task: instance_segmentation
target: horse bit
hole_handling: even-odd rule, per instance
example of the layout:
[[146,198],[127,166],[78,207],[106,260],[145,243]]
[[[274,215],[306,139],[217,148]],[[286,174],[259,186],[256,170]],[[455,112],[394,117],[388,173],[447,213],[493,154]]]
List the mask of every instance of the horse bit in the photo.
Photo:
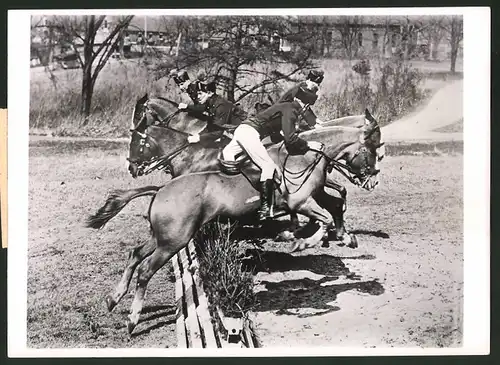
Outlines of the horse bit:
[[[140,132],[138,129],[143,124],[146,119],[146,113],[148,112],[155,118],[157,123],[153,124],[159,127],[168,129],[174,132],[185,136],[189,136],[189,133],[175,129],[169,126],[170,122],[175,116],[182,111],[177,110],[166,117],[162,119],[160,119],[157,112],[150,108],[147,102],[145,102],[140,121],[136,127],[130,130],[130,132],[138,134],[141,138],[139,142],[140,146],[139,153],[144,155],[144,149],[150,149],[158,146],[157,141],[150,135],[146,133],[148,126],[144,129],[144,132]],[[138,170],[142,172],[142,174],[147,175],[156,170],[164,170],[167,172],[173,173],[173,168],[171,164],[171,160],[191,144],[187,142],[172,152],[162,156],[156,157],[152,156],[147,160],[142,161],[132,160],[128,158],[127,159],[130,163],[134,163],[138,165]],[[152,147],[151,144],[155,145]]]

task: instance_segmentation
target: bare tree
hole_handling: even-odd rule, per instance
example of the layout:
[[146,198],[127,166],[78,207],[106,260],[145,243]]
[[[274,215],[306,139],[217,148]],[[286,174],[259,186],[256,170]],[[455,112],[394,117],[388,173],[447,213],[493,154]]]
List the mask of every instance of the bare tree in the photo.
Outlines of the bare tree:
[[344,49],[346,57],[350,60],[356,55],[357,50],[356,41],[360,26],[360,16],[342,16],[336,21],[335,27],[339,32],[341,36],[341,44]]
[[463,40],[463,16],[450,16],[452,17],[447,17],[443,23],[442,27],[446,33],[446,37],[450,45],[450,71],[455,74],[456,70],[456,62],[461,41]]
[[118,49],[121,39],[120,35],[123,29],[127,28],[133,16],[116,17],[110,25],[108,31],[101,41],[98,41],[97,36],[100,29],[106,20],[106,16],[100,16],[91,15],[87,16],[76,16],[52,17],[51,23],[53,27],[58,29],[61,35],[61,38],[71,46],[75,53],[82,69],[81,104],[81,113],[87,116],[91,113],[92,98],[95,84],[99,74],[106,64],[114,51]]
[[[216,79],[217,83],[224,89],[226,98],[233,102],[238,102],[250,95],[262,96],[276,85],[279,80],[288,79],[301,70],[311,65],[310,60],[311,50],[308,33],[298,31],[297,20],[286,17],[232,16],[230,17],[191,17],[188,22],[189,26],[179,27],[179,31],[182,36],[183,42],[177,63],[179,68],[186,68],[190,67],[203,68]],[[289,52],[281,52],[280,47],[280,40],[286,39],[293,47]],[[280,65],[292,65],[289,69],[282,73],[278,71]],[[203,48],[200,41],[204,41],[205,45]]]
[[420,34],[425,40],[429,47],[429,55],[432,60],[437,60],[438,50],[439,44],[440,44],[444,35],[443,25],[444,17],[440,16],[432,16],[428,17],[424,20],[427,26],[423,29],[421,29]]

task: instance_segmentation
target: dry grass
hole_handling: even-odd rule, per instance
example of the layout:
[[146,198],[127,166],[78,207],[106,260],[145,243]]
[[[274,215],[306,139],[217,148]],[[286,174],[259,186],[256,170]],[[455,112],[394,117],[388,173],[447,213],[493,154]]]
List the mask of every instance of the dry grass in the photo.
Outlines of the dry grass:
[[[289,314],[275,317],[289,323],[284,326],[276,322],[270,330],[262,323],[259,331],[266,347],[276,341],[293,340],[292,329],[301,332],[298,338],[308,342],[309,337],[332,345],[349,335],[349,343],[358,346],[365,342],[369,344],[444,346],[460,343],[461,316],[459,312],[462,280],[462,146],[453,144],[419,145],[406,144],[387,147],[387,158],[383,160],[382,185],[370,194],[351,187],[346,221],[349,229],[357,231],[360,242],[360,250],[339,253],[333,244],[316,252],[303,252],[303,262],[286,254],[289,260],[275,263],[281,273],[290,270],[324,271],[330,268],[319,260],[325,257],[359,275],[363,286],[367,275],[378,278],[385,291],[379,296],[338,296],[338,290],[347,291],[358,287],[342,285],[323,286],[311,281],[268,284],[269,293],[258,294],[255,311],[321,308],[333,300],[340,309],[329,325],[324,316],[303,317],[300,321],[318,321],[294,325]],[[129,339],[124,325],[134,292],[135,277],[129,292],[113,313],[107,313],[103,299],[117,282],[125,266],[128,250],[149,237],[148,225],[142,216],[147,210],[150,198],[135,199],[101,231],[83,228],[84,219],[102,205],[110,190],[162,183],[167,177],[158,173],[134,181],[128,174],[125,167],[126,144],[113,142],[59,142],[50,140],[31,143],[30,152],[28,279],[28,346],[42,348],[51,347],[154,347],[175,346],[175,314],[174,285],[169,265],[160,270],[149,283],[142,321],[136,329],[138,334]],[[344,257],[363,254],[374,259],[350,260]],[[287,250],[286,244],[270,242],[274,250]],[[376,236],[382,230],[389,238]],[[312,331],[323,335],[314,338]]]
[[[219,307],[226,316],[237,318],[241,318],[252,308],[255,303],[255,298],[253,280],[253,276],[251,272],[246,270],[243,265],[239,242],[231,238],[231,234],[235,227],[230,224],[223,224],[217,220],[205,225],[196,236],[200,265],[200,276],[204,283],[211,305]],[[216,312],[216,308],[214,306],[211,311]]]
[[109,191],[115,188],[130,188],[150,184],[159,184],[166,179],[165,175],[158,174],[135,181],[127,173],[124,158],[127,146],[109,142],[93,143],[86,141],[63,143],[40,141],[30,147],[30,156],[28,272],[28,311],[27,316],[28,346],[37,348],[72,347],[100,348],[105,347],[155,347],[175,346],[175,303],[173,278],[168,264],[159,271],[152,280],[145,304],[144,314],[136,330],[138,334],[129,339],[125,324],[135,287],[135,277],[132,282],[130,291],[112,313],[108,313],[104,303],[104,296],[113,289],[122,273],[130,250],[150,237],[149,227],[142,215],[146,213],[150,199],[137,199],[99,232],[84,227],[86,217],[103,204]]
[[[64,136],[127,137],[131,113],[136,100],[145,93],[160,95],[176,100],[184,98],[167,78],[160,78],[156,72],[151,72],[155,65],[135,60],[114,61],[107,65],[97,80],[93,100],[93,111],[90,117],[86,119],[79,113],[81,70],[55,70],[52,76],[41,68],[31,68],[30,111],[30,128],[32,133],[50,134]],[[354,62],[332,59],[316,61],[316,64],[325,70],[326,75],[323,87],[324,92],[315,109],[320,117],[327,119],[357,113],[368,107],[376,113],[382,124],[393,120],[407,113],[425,97],[425,90],[433,90],[446,83],[450,77],[441,64],[417,63],[415,68],[411,68],[390,80],[388,92],[382,95],[380,91],[380,84],[385,64],[372,59],[372,72],[368,81],[362,78],[351,69]],[[241,106],[247,110],[252,110],[254,103],[263,99],[260,94],[242,99]],[[290,86],[290,82],[283,81],[275,88],[266,89],[274,98]],[[259,81],[259,76],[250,80],[241,80],[251,85]],[[267,70],[262,66],[254,66],[262,71],[270,72],[273,67],[267,66]],[[282,65],[276,68],[284,73],[290,66]],[[190,70],[194,75],[196,70]]]

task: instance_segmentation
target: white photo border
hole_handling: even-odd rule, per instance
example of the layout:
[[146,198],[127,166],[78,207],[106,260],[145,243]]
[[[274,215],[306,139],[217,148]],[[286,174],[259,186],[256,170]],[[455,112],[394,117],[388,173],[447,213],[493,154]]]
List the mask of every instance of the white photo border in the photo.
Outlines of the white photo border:
[[[9,195],[8,218],[8,357],[178,357],[247,356],[264,357],[356,356],[486,355],[490,350],[490,209],[490,57],[491,19],[489,7],[423,8],[402,8],[286,9],[147,9],[29,10],[8,10],[8,191]],[[463,346],[459,348],[426,349],[420,348],[342,348],[325,347],[305,348],[217,349],[83,349],[27,349],[27,284],[28,220],[28,180],[30,57],[30,16],[42,14],[73,15],[83,14],[119,15],[129,14],[140,15],[308,15],[437,15],[455,14],[464,16],[464,255],[464,331]]]

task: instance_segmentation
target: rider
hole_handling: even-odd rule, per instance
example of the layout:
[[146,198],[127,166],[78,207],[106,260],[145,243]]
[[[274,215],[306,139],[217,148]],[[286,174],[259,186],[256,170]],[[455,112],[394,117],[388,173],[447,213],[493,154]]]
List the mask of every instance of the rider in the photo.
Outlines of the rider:
[[[186,90],[193,100],[191,104],[181,103],[178,105],[179,110],[185,111],[198,118],[208,122],[207,128],[207,132],[213,132],[218,135],[222,135],[225,132],[233,130],[247,118],[247,113],[242,109],[216,93],[216,82],[206,82],[206,77],[204,73],[199,73],[197,79],[187,84]],[[199,133],[188,137],[189,143],[197,143],[200,139]]]
[[[278,101],[278,103],[285,102],[291,102],[295,97],[297,93],[300,89],[305,87],[309,89],[316,89],[319,97],[319,91],[320,85],[324,78],[324,71],[320,70],[310,70],[305,81],[300,82],[289,89],[282,95]],[[323,122],[318,118],[308,105],[303,111],[302,115],[309,127],[317,128],[320,127]]]
[[273,218],[274,190],[274,178],[277,167],[261,141],[268,136],[276,135],[282,132],[286,149],[290,155],[304,154],[311,148],[318,148],[315,142],[307,142],[299,137],[296,128],[300,113],[305,106],[314,104],[317,98],[316,88],[301,87],[296,93],[293,100],[275,104],[254,116],[249,118],[236,128],[233,139],[222,151],[222,157],[227,161],[235,161],[235,156],[239,153],[245,151],[256,165],[261,169],[260,186],[260,195],[261,205],[259,213],[260,221],[269,218]]
[[[291,101],[295,96],[300,88],[305,87],[312,89],[316,88],[318,96],[320,92],[319,89],[322,82],[324,78],[324,71],[320,70],[310,70],[305,81],[303,81],[286,91],[281,97],[278,102]],[[324,122],[319,119],[308,105],[304,110],[302,115],[308,126],[314,128],[321,128],[321,126]],[[343,200],[345,201],[347,192],[346,188],[343,185],[332,179],[331,182],[332,186],[339,192]]]
[[195,96],[188,93],[187,91],[188,86],[191,82],[189,75],[185,70],[178,71],[177,69],[172,69],[169,74],[171,78],[172,77],[174,81],[181,91],[182,92],[187,93],[193,101],[194,103],[195,99]]

